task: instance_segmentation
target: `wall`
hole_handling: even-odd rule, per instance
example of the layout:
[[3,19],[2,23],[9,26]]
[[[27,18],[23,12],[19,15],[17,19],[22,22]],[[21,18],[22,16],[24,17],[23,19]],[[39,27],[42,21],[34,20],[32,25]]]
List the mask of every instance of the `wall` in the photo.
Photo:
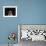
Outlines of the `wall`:
[[[7,18],[3,17],[3,6],[8,6],[6,5],[11,6],[13,5],[14,7],[14,5],[17,6],[18,6],[18,0],[0,0],[0,44],[7,44],[9,42],[8,37],[9,33],[12,32],[16,32],[16,36],[17,34],[18,30],[17,32],[17,27],[18,19],[14,17],[12,18]],[[19,43],[18,42],[17,38],[18,39],[17,37],[15,43]]]
[[[46,0],[0,0],[0,44],[7,44],[8,42],[7,35],[8,37],[9,32],[16,32],[17,35],[18,30],[17,29],[17,25],[20,24],[46,24]],[[17,11],[18,15],[17,13],[18,17],[16,18],[4,18],[3,15],[3,8],[4,4],[5,6],[9,5],[7,6],[11,5],[15,5],[18,6],[18,13]],[[17,39],[16,38],[16,43],[18,43]]]

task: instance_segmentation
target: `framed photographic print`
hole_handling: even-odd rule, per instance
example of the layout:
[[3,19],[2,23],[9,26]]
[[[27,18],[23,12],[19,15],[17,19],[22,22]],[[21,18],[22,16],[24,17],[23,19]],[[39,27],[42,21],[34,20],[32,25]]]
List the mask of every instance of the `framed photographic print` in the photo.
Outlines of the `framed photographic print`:
[[17,6],[3,6],[3,17],[17,17]]

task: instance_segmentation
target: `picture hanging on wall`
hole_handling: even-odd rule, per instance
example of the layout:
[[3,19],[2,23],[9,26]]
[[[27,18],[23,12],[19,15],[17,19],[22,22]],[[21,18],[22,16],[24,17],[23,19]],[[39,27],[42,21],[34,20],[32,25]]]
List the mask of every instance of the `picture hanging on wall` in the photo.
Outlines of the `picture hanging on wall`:
[[17,6],[3,6],[3,17],[17,17]]

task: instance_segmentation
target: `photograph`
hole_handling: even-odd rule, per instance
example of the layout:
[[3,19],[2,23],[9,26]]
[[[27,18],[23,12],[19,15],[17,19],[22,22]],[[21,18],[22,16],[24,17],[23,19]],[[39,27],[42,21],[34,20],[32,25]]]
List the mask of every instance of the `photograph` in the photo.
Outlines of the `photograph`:
[[3,17],[17,17],[17,6],[3,6]]

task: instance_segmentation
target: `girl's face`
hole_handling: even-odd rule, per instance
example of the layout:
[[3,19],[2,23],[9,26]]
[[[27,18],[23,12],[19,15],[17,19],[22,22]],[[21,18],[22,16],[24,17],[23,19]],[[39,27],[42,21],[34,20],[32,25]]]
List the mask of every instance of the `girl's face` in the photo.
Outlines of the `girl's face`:
[[8,15],[13,15],[11,9],[8,13]]

